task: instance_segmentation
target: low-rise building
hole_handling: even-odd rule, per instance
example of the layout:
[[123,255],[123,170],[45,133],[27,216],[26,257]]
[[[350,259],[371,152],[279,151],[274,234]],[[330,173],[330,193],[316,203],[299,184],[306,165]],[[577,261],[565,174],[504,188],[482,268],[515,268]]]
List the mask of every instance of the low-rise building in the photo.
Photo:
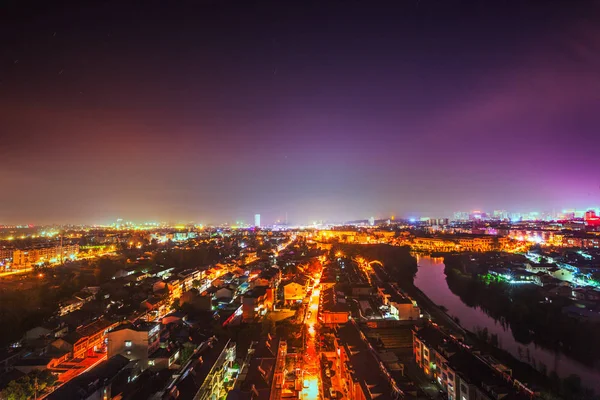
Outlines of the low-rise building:
[[352,286],[351,291],[352,296],[358,297],[361,296],[369,296],[373,293],[374,289],[373,288],[370,284],[366,283],[357,283]]
[[420,308],[412,301],[406,298],[401,299],[396,299],[390,302],[390,314],[395,318],[399,320],[418,320],[421,316]]
[[59,303],[59,308],[58,313],[61,317],[72,312],[81,309],[85,303],[80,299],[75,298],[71,298],[69,299]]
[[223,287],[215,291],[214,296],[214,297],[218,302],[227,303],[231,302],[234,296],[235,292],[236,291],[232,288],[228,287]]
[[75,258],[79,252],[79,244],[67,244],[62,246],[53,246],[37,247],[25,249],[15,249],[12,254],[12,267],[28,267],[42,262],[56,263]]
[[513,378],[511,370],[491,357],[471,352],[440,331],[437,327],[427,325],[420,329],[413,331],[413,353],[417,364],[429,378],[433,379],[446,393],[449,399],[474,400],[488,400],[505,398],[529,400],[533,394],[525,385]]
[[61,400],[65,399],[80,400],[84,400],[109,399],[117,397],[118,393],[113,392],[113,385],[118,383],[125,384],[130,374],[128,366],[130,362],[127,358],[118,355],[102,362],[92,369],[78,376],[61,386],[46,397],[49,400]]
[[246,358],[241,366],[238,377],[233,388],[227,395],[226,400],[269,400],[275,372],[277,351],[279,347],[279,339],[268,336],[263,337],[260,342],[253,342]]
[[55,341],[57,348],[66,349],[70,349],[70,358],[77,359],[82,359],[96,352],[103,352],[105,349],[105,341],[106,333],[112,328],[119,324],[104,318],[101,318],[70,333]]
[[148,364],[149,356],[159,348],[160,344],[161,323],[137,322],[134,324],[126,324],[118,326],[107,333],[107,345],[109,358],[118,354],[126,357],[131,360],[137,360],[141,361],[141,368],[144,369]]
[[308,284],[308,278],[303,276],[290,281],[284,284],[284,288],[283,292],[284,296],[284,304],[291,304],[301,302],[304,298],[306,296]]
[[390,400],[403,397],[404,393],[400,390],[395,381],[369,346],[363,334],[354,323],[349,323],[337,330],[335,342],[336,357],[333,367],[337,376],[341,377],[341,382],[345,389],[344,398],[351,400]]
[[87,291],[82,291],[74,294],[73,297],[59,304],[59,310],[58,312],[61,317],[69,313],[77,310],[82,308],[85,304],[90,302],[95,299],[95,294]]
[[168,297],[152,296],[145,300],[141,304],[141,309],[147,311],[149,315],[149,319],[152,320],[157,318],[165,314],[169,308],[169,302],[173,301]]
[[257,287],[245,293],[242,298],[242,320],[245,322],[252,322],[265,315],[267,311],[272,310],[274,301],[274,288],[266,287]]
[[321,301],[319,311],[319,321],[325,325],[339,325],[348,322],[350,315],[350,310],[345,298],[341,294],[336,293],[335,288],[331,287],[330,288],[323,290],[321,294]]

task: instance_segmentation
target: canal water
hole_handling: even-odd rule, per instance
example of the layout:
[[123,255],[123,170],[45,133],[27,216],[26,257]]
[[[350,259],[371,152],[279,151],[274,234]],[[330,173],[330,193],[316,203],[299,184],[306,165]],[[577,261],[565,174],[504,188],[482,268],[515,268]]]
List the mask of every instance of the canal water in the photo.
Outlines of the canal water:
[[548,373],[554,370],[562,379],[574,373],[581,377],[582,385],[591,388],[600,394],[600,369],[593,369],[559,352],[548,350],[531,343],[527,345],[517,342],[508,327],[503,327],[501,323],[496,321],[478,308],[469,307],[456,295],[452,293],[447,284],[444,269],[443,259],[416,255],[419,268],[415,278],[415,285],[423,292],[436,304],[445,307],[450,316],[459,318],[461,326],[470,331],[474,332],[479,328],[487,328],[489,333],[498,335],[500,347],[509,352],[516,358],[526,362],[533,360],[539,365],[540,361],[546,366]]

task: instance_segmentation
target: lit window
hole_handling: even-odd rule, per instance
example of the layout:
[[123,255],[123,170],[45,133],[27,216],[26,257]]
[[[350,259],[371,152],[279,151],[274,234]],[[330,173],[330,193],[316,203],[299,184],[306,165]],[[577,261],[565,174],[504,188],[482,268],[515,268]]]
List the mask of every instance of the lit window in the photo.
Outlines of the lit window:
[[132,347],[132,341],[128,340],[126,341],[125,342],[125,347]]
[[155,360],[149,360],[148,363],[149,366],[154,366],[155,364]]

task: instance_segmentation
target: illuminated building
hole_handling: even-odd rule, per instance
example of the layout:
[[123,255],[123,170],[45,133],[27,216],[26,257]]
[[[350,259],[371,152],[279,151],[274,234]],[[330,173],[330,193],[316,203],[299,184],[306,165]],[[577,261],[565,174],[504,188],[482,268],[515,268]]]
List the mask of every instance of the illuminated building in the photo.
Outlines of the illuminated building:
[[476,221],[485,220],[487,216],[486,213],[483,212],[479,210],[475,210],[469,215],[469,219],[473,221]]
[[284,287],[284,300],[285,304],[292,304],[296,302],[301,302],[306,295],[307,291],[307,281],[306,277],[300,277],[285,284]]
[[495,210],[494,209],[493,214],[494,219],[503,220],[507,220],[509,217],[508,212],[505,210]]
[[113,385],[122,387],[122,383],[123,379],[130,376],[130,362],[127,358],[120,356],[115,356],[102,362],[92,369],[85,372],[61,386],[43,398],[50,400],[75,399],[105,399],[118,398],[121,393],[112,393]]
[[505,250],[510,244],[509,238],[490,235],[444,235],[439,237],[414,237],[406,243],[416,250],[445,252],[452,251],[482,251]]
[[136,325],[130,324],[120,325],[107,333],[107,350],[109,358],[115,355],[119,354],[126,357],[131,360],[138,360],[142,361],[141,368],[145,369],[148,365],[149,356],[159,348],[160,344],[161,323],[137,323]]
[[27,249],[17,249],[13,251],[13,267],[28,267],[38,263],[48,262],[51,263],[55,263],[63,261],[67,259],[75,259],[79,251],[79,244],[75,244],[69,245],[47,247],[43,247]]
[[0,248],[0,263],[5,260],[10,260],[13,256],[13,251],[15,250],[8,248]]
[[469,220],[469,213],[467,212],[460,212],[460,211],[454,213],[454,220],[457,221],[465,221]]
[[62,316],[82,308],[84,304],[85,304],[91,301],[95,298],[94,294],[86,292],[77,293],[70,299],[60,303],[59,306],[59,315]]
[[274,289],[272,288],[261,286],[262,287],[257,287],[245,293],[242,298],[242,318],[243,322],[253,322],[266,314],[266,312],[273,308],[274,296]]
[[389,243],[396,233],[392,231],[385,231],[369,230],[369,232],[348,230],[320,230],[314,234],[314,240],[318,242],[324,242],[337,241],[341,243],[358,243],[362,244],[375,243]]
[[169,306],[169,302],[171,303],[174,301],[169,299],[169,297],[162,297],[152,296],[147,299],[141,302],[141,308],[148,312],[147,319],[150,321],[165,315],[167,311]]
[[449,399],[472,400],[496,398],[532,398],[534,393],[521,382],[511,376],[511,370],[497,360],[488,355],[476,354],[468,350],[433,326],[426,326],[418,330],[413,331],[413,353],[417,364],[427,376],[435,380],[443,389]]
[[594,210],[588,210],[585,214],[584,218],[586,226],[596,227],[600,226],[600,218],[596,213]]
[[102,352],[105,348],[105,342],[106,332],[117,325],[117,323],[101,318],[85,326],[79,328],[74,332],[72,332],[52,343],[54,347],[68,350],[71,359],[83,359],[97,352]]
[[399,388],[395,380],[385,366],[379,361],[366,338],[355,323],[348,323],[336,330],[335,349],[333,367],[336,374],[340,379],[345,392],[344,398],[351,400],[372,400],[376,398],[380,400],[388,400],[404,398],[404,394]]
[[241,366],[238,378],[236,380],[233,388],[228,394],[226,400],[251,399],[270,399],[275,369],[278,353],[280,339],[267,334],[261,337],[259,341],[251,344],[248,353]]
[[201,281],[205,278],[203,270],[195,269],[187,269],[177,274],[180,279],[182,287],[182,292],[189,290],[193,287],[194,281]]
[[344,324],[349,321],[350,310],[348,305],[343,297],[337,297],[334,287],[332,287],[323,290],[321,294],[321,305],[319,311],[319,321],[325,325],[335,325]]
[[[239,368],[234,366],[236,359],[236,343],[228,341],[225,345],[204,379],[204,380],[193,399],[199,400],[220,399],[224,399],[232,388],[236,381]],[[187,379],[196,381],[200,381],[202,377],[203,371],[201,363],[200,364],[199,371],[195,370],[189,374]],[[218,343],[208,350],[214,353],[221,348],[222,344]],[[207,354],[201,353],[202,360],[212,360],[207,351]]]
[[254,217],[254,226],[258,228],[259,227],[261,226],[260,215],[261,214],[255,214]]

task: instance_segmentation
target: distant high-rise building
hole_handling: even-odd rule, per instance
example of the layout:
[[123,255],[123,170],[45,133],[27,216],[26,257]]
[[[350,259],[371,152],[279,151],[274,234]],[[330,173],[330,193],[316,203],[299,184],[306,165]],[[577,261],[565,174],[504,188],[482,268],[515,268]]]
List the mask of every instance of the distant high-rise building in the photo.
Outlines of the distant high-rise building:
[[469,213],[467,212],[460,212],[460,211],[454,213],[454,220],[457,221],[465,221],[469,219]]
[[589,210],[585,212],[584,220],[586,225],[594,227],[599,227],[600,225],[600,217],[597,215],[595,210]]
[[576,210],[572,209],[566,209],[568,210],[563,210],[562,214],[560,215],[560,219],[567,220],[571,220],[575,218],[576,216]]
[[509,216],[511,222],[519,222],[523,220],[523,215],[520,213],[511,213]]
[[260,214],[255,214],[254,219],[254,223],[255,227],[259,227],[261,226],[260,223]]
[[486,214],[483,212],[479,210],[474,210],[469,216],[469,220],[474,221],[478,221],[485,220],[486,218]]
[[504,220],[508,219],[508,212],[505,210],[494,210],[493,215],[494,219]]
[[369,221],[369,225],[373,226],[374,224],[375,226],[375,219],[374,217],[370,217],[368,221]]

